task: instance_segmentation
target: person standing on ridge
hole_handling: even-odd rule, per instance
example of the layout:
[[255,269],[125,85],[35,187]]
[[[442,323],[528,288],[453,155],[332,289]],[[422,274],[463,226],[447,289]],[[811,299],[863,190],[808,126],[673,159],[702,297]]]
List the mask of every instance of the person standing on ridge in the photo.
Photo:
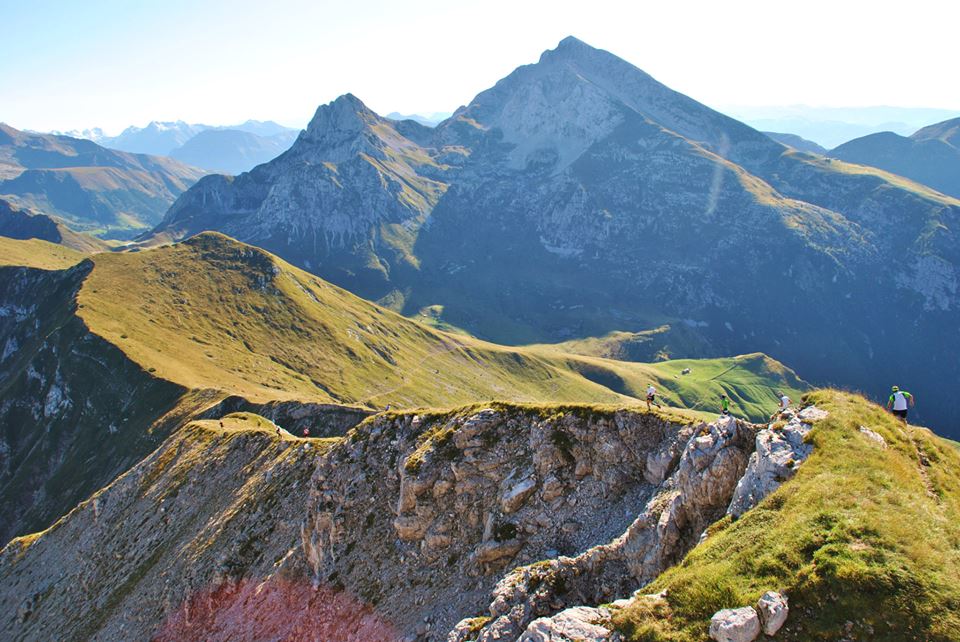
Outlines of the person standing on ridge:
[[907,421],[908,406],[915,406],[915,398],[909,392],[900,390],[898,386],[892,386],[892,393],[888,400],[887,407],[888,411],[892,409],[892,413],[906,423]]
[[651,410],[651,404],[652,404],[659,408],[663,408],[656,400],[656,390],[652,383],[650,383],[646,391],[646,400],[648,411]]
[[729,398],[724,394],[720,394],[721,403],[722,415],[726,416],[730,416],[729,407]]
[[771,416],[771,420],[772,419],[789,408],[791,401],[787,395],[781,391],[777,391],[776,394],[779,400],[778,410]]

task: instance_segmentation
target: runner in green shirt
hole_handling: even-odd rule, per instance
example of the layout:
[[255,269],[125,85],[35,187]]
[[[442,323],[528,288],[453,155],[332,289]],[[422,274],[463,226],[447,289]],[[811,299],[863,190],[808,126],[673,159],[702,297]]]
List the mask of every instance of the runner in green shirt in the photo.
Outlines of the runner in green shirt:
[[893,386],[892,391],[887,404],[887,409],[892,411],[892,413],[906,423],[907,419],[908,407],[915,405],[915,399],[909,392],[900,390],[898,386]]

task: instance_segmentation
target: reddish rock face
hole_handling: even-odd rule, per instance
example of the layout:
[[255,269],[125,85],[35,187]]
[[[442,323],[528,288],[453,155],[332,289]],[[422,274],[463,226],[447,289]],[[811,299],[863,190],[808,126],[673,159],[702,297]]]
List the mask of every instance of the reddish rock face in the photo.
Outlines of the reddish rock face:
[[326,587],[314,589],[309,582],[272,578],[261,581],[245,579],[237,583],[228,582],[194,593],[173,613],[152,638],[153,642],[172,642],[200,638],[209,642],[245,640],[281,640],[287,642],[326,640],[366,642],[391,642],[399,637],[390,623],[380,618],[371,606],[345,592],[338,592]]

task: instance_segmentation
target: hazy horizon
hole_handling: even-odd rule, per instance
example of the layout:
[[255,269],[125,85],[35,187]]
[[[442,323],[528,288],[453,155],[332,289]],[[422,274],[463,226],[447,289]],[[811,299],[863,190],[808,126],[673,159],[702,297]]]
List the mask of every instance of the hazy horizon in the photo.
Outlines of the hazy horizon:
[[137,4],[108,0],[91,7],[59,0],[27,4],[4,1],[5,37],[0,44],[0,119],[18,128],[46,131],[100,127],[110,133],[154,120],[222,125],[258,118],[296,127],[308,121],[316,107],[350,91],[379,113],[452,112],[520,65],[532,63],[569,34],[618,55],[673,88],[721,111],[726,105],[899,105],[960,110],[960,86],[945,81],[937,70],[954,55],[952,27],[960,16],[960,8],[923,0],[911,4],[909,12],[865,2],[808,2],[801,8],[773,7],[755,0],[733,3],[686,2],[681,5],[624,6],[602,0],[584,10],[578,2],[512,4],[503,0],[469,4],[428,0],[400,5],[379,0],[356,6],[288,0],[267,5],[215,0],[198,5],[181,0]]
[[[943,120],[960,116],[960,109],[947,109],[923,106],[917,107],[880,105],[842,106],[793,104],[795,105],[723,105],[710,107],[744,122],[785,117],[792,115],[800,117],[820,112],[825,116],[811,122],[830,122],[826,117],[826,112],[846,112],[847,122],[863,125],[867,127],[877,127],[894,122],[887,118],[872,116],[872,112],[883,110],[902,112],[898,123],[918,128]],[[101,129],[105,135],[116,136],[129,127],[143,128],[154,122],[175,122],[180,121],[193,125],[216,127],[239,126],[248,120],[271,121],[291,129],[303,129],[308,124],[309,118],[296,122],[285,122],[270,117],[233,122],[196,122],[181,118],[169,120],[151,119],[141,122],[131,122],[117,128],[105,128],[95,124],[71,128],[54,127],[44,130],[20,127],[15,123],[0,120],[18,129],[42,132],[62,132]],[[452,111],[425,110],[418,112],[402,112],[391,108],[378,114],[389,117],[395,113],[407,117],[414,116],[438,120],[452,115]]]

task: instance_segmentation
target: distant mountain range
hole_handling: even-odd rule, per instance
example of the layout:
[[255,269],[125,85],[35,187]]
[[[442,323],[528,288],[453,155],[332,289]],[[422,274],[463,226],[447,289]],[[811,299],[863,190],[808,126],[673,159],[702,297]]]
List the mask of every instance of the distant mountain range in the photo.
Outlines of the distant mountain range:
[[239,174],[278,156],[288,149],[299,133],[298,131],[288,131],[269,136],[260,136],[245,131],[230,129],[209,129],[201,132],[170,153],[171,157],[191,165],[228,174]]
[[826,154],[827,150],[823,147],[812,141],[803,138],[795,134],[774,132],[762,132],[776,141],[799,150],[820,154]]
[[88,141],[68,137],[27,133],[0,123],[0,196],[24,209],[30,209],[61,219],[76,230],[93,232],[105,238],[127,238],[156,224],[176,197],[196,181],[205,172],[169,158],[115,151]]
[[70,136],[88,139],[106,147],[128,152],[168,156],[207,170],[236,174],[246,171],[277,156],[288,148],[299,134],[298,130],[288,128],[271,121],[249,120],[238,125],[230,126],[213,126],[176,121],[168,122],[153,121],[144,127],[129,127],[117,136],[106,136],[100,128],[65,132]]
[[908,137],[891,132],[876,133],[850,141],[830,151],[830,156],[854,163],[880,168],[925,184],[945,194],[960,198],[960,117],[922,128]]
[[723,112],[762,131],[787,132],[815,142],[825,148],[830,149],[856,138],[879,132],[891,131],[905,136],[924,126],[960,115],[957,110],[922,108],[876,107],[813,107],[798,105],[786,107],[741,106],[725,108]]
[[761,350],[779,358],[818,382],[835,382],[881,393],[893,382],[925,391],[921,416],[946,431],[960,423],[960,414],[942,381],[960,377],[958,327],[960,246],[953,237],[960,202],[884,172],[788,148],[757,131],[668,88],[621,59],[569,37],[534,64],[521,67],[435,128],[381,118],[350,94],[320,108],[304,133],[286,154],[239,177],[207,176],[176,201],[151,240],[179,239],[210,228],[266,248],[338,284],[408,314],[434,309],[440,321],[502,343],[553,341],[682,324],[701,335],[697,356]]
[[397,112],[390,112],[386,118],[399,121],[406,120],[412,120],[427,126],[434,126],[445,120],[451,116],[451,112],[433,112],[425,115],[417,114],[404,114]]

